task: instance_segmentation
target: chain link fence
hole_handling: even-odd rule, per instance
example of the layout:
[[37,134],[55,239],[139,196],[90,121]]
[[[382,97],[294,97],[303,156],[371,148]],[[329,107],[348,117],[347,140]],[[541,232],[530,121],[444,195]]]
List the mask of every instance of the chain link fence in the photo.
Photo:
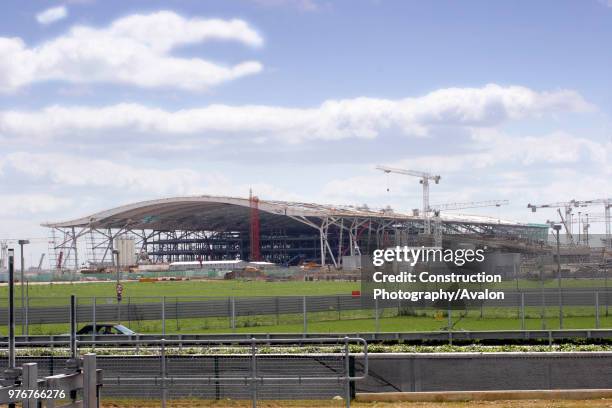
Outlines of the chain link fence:
[[[398,300],[376,300],[371,295],[235,297],[125,297],[119,303],[116,297],[77,297],[77,321],[80,329],[87,324],[120,323],[138,333],[254,333],[262,332],[307,333],[462,330],[528,330],[612,328],[610,305],[612,301],[612,289],[565,289],[543,288],[504,292],[504,298],[499,300],[452,302],[442,302]],[[70,310],[68,299],[45,297],[26,298],[24,307],[16,306],[17,334],[40,335],[62,334],[69,332]],[[0,324],[6,324],[7,311],[0,308]]]

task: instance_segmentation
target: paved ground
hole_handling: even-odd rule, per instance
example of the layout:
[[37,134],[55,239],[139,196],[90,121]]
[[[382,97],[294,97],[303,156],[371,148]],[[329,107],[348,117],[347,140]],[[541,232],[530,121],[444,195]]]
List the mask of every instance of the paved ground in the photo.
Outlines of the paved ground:
[[[468,407],[485,408],[612,408],[612,399],[602,399],[598,400],[562,401],[527,400],[517,401],[494,401],[472,402],[438,403],[384,403],[380,402],[372,403],[352,403],[350,407],[361,408],[464,408]],[[251,407],[250,402],[226,401],[211,401],[184,400],[167,403],[167,408],[191,408],[204,407],[227,408],[241,408]],[[276,402],[260,402],[257,407],[266,408],[280,408],[287,407],[291,408],[340,407],[344,406],[342,401],[310,401],[306,402],[286,401],[278,401]],[[102,408],[156,408],[162,405],[157,401],[123,400],[124,401],[106,402],[102,404]]]

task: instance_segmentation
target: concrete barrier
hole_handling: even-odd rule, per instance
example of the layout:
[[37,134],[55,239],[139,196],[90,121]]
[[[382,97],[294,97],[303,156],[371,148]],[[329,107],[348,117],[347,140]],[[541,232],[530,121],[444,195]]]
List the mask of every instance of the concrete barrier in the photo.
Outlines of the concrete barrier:
[[612,389],[578,389],[574,390],[517,390],[495,391],[458,391],[436,392],[395,392],[373,393],[359,393],[355,396],[357,401],[368,402],[443,402],[470,401],[522,400],[530,399],[553,400],[582,400],[593,399],[612,398]]

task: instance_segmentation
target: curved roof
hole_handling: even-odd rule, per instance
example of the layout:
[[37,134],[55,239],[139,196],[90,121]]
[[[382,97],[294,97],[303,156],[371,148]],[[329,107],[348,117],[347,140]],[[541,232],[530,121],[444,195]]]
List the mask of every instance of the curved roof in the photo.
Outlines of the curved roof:
[[[77,219],[54,223],[44,223],[44,227],[74,227],[117,228],[128,226],[133,229],[198,229],[214,231],[232,231],[248,229],[250,213],[250,199],[220,196],[193,196],[160,199],[139,202],[110,209]],[[262,226],[289,228],[298,225],[303,229],[303,224],[289,217],[321,218],[326,216],[373,217],[388,219],[405,219],[414,218],[409,215],[350,207],[279,201],[260,200],[258,204]]]
[[[69,221],[43,224],[44,227],[59,228],[73,227],[108,228],[118,228],[168,230],[244,231],[249,229],[250,213],[250,200],[246,198],[202,195],[203,196],[178,197],[143,201],[114,208]],[[328,216],[345,217],[360,217],[402,221],[419,220],[420,217],[387,210],[378,210],[361,207],[343,206],[268,200],[260,200],[258,204],[262,229],[280,229],[291,230],[309,228],[293,217],[314,220]],[[443,221],[448,222],[466,222],[480,224],[513,225],[517,226],[521,224],[484,217],[448,215],[443,213]]]

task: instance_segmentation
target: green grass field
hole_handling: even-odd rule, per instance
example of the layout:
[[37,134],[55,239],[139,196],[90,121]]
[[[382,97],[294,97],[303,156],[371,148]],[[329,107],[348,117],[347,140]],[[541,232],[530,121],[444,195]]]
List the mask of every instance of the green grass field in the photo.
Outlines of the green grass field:
[[[283,282],[272,282],[232,280],[208,281],[194,280],[189,281],[141,282],[133,281],[123,282],[123,297],[202,296],[222,296],[226,297],[299,295],[299,296],[318,295],[350,294],[352,290],[359,290],[360,282],[334,282],[330,281],[308,282],[299,281]],[[101,282],[97,283],[58,283],[29,285],[28,290],[29,297],[67,298],[72,294],[82,297],[115,297],[115,282]],[[6,285],[0,287],[0,298],[8,298],[8,289]],[[20,286],[18,285],[15,291],[18,303],[20,298]]]
[[[124,288],[123,297],[200,296],[269,296],[294,295],[298,296],[350,294],[354,290],[360,290],[360,282],[326,281],[306,282],[302,281],[274,282],[232,280],[224,281],[211,281],[193,280],[188,281],[144,282],[130,281],[122,282]],[[28,293],[29,297],[67,298],[72,294],[82,297],[115,297],[115,282],[102,282],[88,283],[67,283],[33,284],[28,285]],[[566,288],[604,288],[606,282],[602,279],[564,279],[561,285]],[[517,287],[517,281],[505,281],[499,284],[485,286],[491,289],[494,288],[511,290]],[[518,280],[519,289],[538,288],[542,285],[539,281],[524,280]],[[544,281],[544,288],[557,288],[557,282],[554,278]],[[0,299],[6,299],[8,295],[8,288],[3,284],[0,288]],[[17,303],[20,298],[20,284],[16,286]]]
[[[311,333],[333,333],[417,331],[435,331],[446,330],[449,322],[445,311],[432,309],[413,310],[407,315],[403,310],[399,316],[397,308],[388,308],[383,311],[377,323],[372,310],[362,310],[319,312],[308,312],[306,330]],[[229,318],[203,318],[173,319],[169,315],[165,323],[166,333],[173,334],[184,333],[300,333],[304,331],[304,323],[302,314],[259,315],[253,314],[249,316],[239,316],[236,320],[236,327],[232,330]],[[471,330],[475,331],[488,330],[522,330],[522,322],[515,308],[499,308],[489,307],[482,310],[482,315],[480,309],[456,310],[451,312],[452,331]],[[544,310],[544,318],[541,317],[541,309],[536,307],[527,307],[525,318],[525,329],[537,330],[544,329],[559,329],[558,309],[550,306]],[[597,327],[593,309],[586,307],[567,307],[564,311],[564,329],[591,329]],[[162,333],[162,320],[136,320],[130,315],[122,317],[121,323],[140,333]],[[29,326],[29,334],[60,334],[69,332],[69,324],[35,324]],[[603,307],[600,311],[600,328],[612,328],[612,313],[606,316]],[[5,335],[7,330],[5,326],[0,328],[0,333]],[[21,333],[19,324],[16,333]]]
[[[194,281],[148,282],[124,282],[124,302],[159,302],[161,296],[166,296],[171,303],[175,297],[196,297],[205,296],[220,297],[271,296],[346,295],[360,288],[360,282],[339,282],[329,281],[307,282],[217,281]],[[390,308],[385,310],[377,323],[372,310],[357,310],[318,312],[308,313],[307,328],[309,332],[333,333],[339,332],[406,331],[434,331],[446,329],[448,325],[446,310],[408,308],[404,310]],[[231,329],[229,318],[203,318],[175,319],[166,315],[166,333],[174,333],[285,332],[302,332],[304,328],[302,314],[259,315],[253,310],[249,316],[237,316],[235,329]],[[28,291],[30,307],[67,305],[70,294],[76,294],[79,299],[79,305],[85,307],[91,304],[91,298],[96,296],[98,305],[115,301],[115,282],[96,283],[65,283],[30,285]],[[468,312],[457,310],[452,312],[452,330],[518,330],[522,328],[519,309],[507,307],[472,308]],[[596,327],[594,307],[565,306],[564,311],[564,329],[584,329]],[[545,309],[543,318],[539,307],[526,307],[525,329],[559,329],[558,309],[552,306]],[[136,316],[123,315],[120,321],[139,333],[162,333],[162,320],[139,321]],[[29,334],[59,334],[68,332],[68,324],[34,324],[29,327]],[[604,280],[565,280],[562,285],[568,288],[604,287]],[[612,318],[605,315],[605,309],[601,303],[599,328],[612,328]],[[538,287],[539,282],[520,280],[519,288]],[[7,286],[0,288],[0,297],[5,297],[0,305],[6,307]],[[516,287],[516,281],[495,286],[511,289]],[[557,280],[544,281],[546,287],[556,287]],[[20,304],[20,291],[16,290],[17,308]],[[0,328],[0,333],[6,334],[6,326]]]

